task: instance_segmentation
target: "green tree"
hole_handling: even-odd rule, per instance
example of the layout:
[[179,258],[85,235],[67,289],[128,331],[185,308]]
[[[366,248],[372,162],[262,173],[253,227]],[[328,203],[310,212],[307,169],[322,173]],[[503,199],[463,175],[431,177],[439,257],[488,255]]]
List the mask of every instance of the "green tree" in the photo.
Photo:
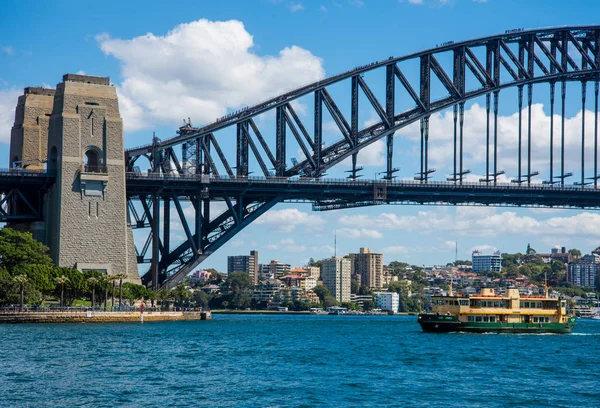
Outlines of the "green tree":
[[127,278],[127,275],[123,273],[120,273],[113,276],[116,278],[114,279],[119,280],[119,310],[122,310],[123,289],[123,279]]
[[371,300],[366,299],[368,300],[363,300],[363,310],[365,311],[369,311],[373,309],[374,304],[375,303]]
[[580,250],[575,248],[571,248],[573,249],[569,249],[568,252],[570,254],[575,258],[580,258],[582,254]]
[[210,301],[210,296],[204,291],[199,289],[194,291],[193,295],[193,299],[195,303],[195,304],[203,309],[207,309]]
[[410,291],[411,288],[409,283],[405,280],[401,280],[403,281],[392,282],[388,288],[388,291],[393,292],[395,292],[399,294],[403,294],[407,295]]
[[0,268],[4,268],[12,275],[21,274],[21,269],[26,265],[32,265],[36,264],[43,265],[47,265],[51,264],[51,260],[48,254],[48,247],[37,241],[33,237],[30,233],[20,232],[4,226],[0,231]]
[[325,301],[324,300],[327,296],[331,296],[331,294],[329,290],[326,286],[322,285],[318,285],[313,288],[313,292],[318,296],[321,302]]
[[100,283],[100,279],[96,277],[92,276],[89,276],[86,281],[88,285],[88,287],[91,287],[92,293],[91,299],[92,303],[92,309],[95,309],[95,303],[96,299],[95,292],[96,286]]
[[25,265],[20,268],[22,273],[26,275],[31,285],[44,294],[49,294],[55,290],[55,284],[53,278],[55,275],[55,267],[49,264],[33,264],[29,265]]
[[372,294],[372,290],[366,286],[365,285],[361,285],[358,292],[359,295],[370,295]]
[[322,301],[324,309],[325,308],[332,307],[332,306],[336,306],[338,303],[335,297],[334,297],[330,295],[326,295]]
[[28,280],[27,276],[25,274],[21,274],[13,277],[13,280],[19,285],[20,291],[20,311],[24,310],[23,309],[24,303],[24,299],[25,285],[27,284]]
[[64,290],[65,284],[69,281],[68,277],[64,275],[60,275],[60,276],[55,277],[55,281],[60,287],[61,288],[60,293],[60,307],[64,307]]
[[171,294],[175,299],[177,303],[177,306],[181,307],[185,307],[184,306],[185,301],[189,299],[191,294],[190,295],[190,291],[182,284],[178,284],[171,292]]
[[360,286],[359,282],[357,280],[353,279],[351,279],[351,292],[352,294],[356,294],[359,292]]

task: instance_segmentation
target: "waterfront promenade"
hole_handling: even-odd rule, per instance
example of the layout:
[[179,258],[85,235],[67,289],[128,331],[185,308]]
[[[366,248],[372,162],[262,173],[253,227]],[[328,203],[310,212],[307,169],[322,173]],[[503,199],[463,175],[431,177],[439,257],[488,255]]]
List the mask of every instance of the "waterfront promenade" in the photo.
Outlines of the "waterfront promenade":
[[95,310],[80,308],[71,308],[73,309],[55,310],[31,310],[19,311],[18,309],[8,310],[0,310],[0,323],[108,323],[131,322],[147,322],[170,321],[197,320],[210,320],[211,316],[211,312],[191,311],[146,311],[142,314],[138,311],[134,310],[128,311],[109,311]]

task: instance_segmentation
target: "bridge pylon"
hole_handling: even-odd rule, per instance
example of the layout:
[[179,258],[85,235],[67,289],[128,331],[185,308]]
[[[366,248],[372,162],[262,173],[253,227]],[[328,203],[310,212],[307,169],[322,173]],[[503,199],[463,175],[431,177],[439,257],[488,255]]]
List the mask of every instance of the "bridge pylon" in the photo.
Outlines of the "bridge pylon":
[[[55,90],[43,90],[43,103],[35,103],[41,96],[27,104],[28,94],[20,98],[14,128],[19,126],[19,107],[23,106],[25,119],[39,111],[47,120],[37,122],[47,145],[26,157],[42,169],[45,163],[47,171],[55,176],[55,181],[44,198],[42,222],[36,221],[38,232],[36,238],[49,245],[51,257],[56,265],[84,270],[95,270],[108,274],[125,274],[130,282],[140,283],[132,231],[127,219],[123,129],[115,86],[110,85],[109,78],[66,74]],[[40,142],[39,138],[19,138],[18,131],[13,130],[11,141],[11,153],[21,151],[23,160]],[[25,224],[15,226],[23,230],[32,230]],[[11,165],[15,162],[16,154],[11,159]],[[53,98],[50,105],[47,97]],[[38,153],[39,157],[28,157]],[[51,114],[47,112],[49,105]]]

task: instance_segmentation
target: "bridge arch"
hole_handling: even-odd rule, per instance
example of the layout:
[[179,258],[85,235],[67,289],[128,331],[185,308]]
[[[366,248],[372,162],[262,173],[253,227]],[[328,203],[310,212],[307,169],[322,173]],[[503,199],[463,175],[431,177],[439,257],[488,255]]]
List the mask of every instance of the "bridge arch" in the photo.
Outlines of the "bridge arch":
[[[429,120],[434,113],[453,108],[455,141],[461,140],[465,102],[484,97],[489,124],[487,132],[488,144],[497,138],[494,124],[498,122],[498,97],[508,87],[519,90],[519,112],[524,102],[530,108],[534,85],[549,83],[551,105],[561,106],[563,124],[566,82],[594,83],[595,113],[598,118],[598,94],[600,74],[600,26],[581,26],[508,31],[503,34],[460,42],[446,42],[440,46],[415,53],[374,62],[308,85],[223,117],[208,125],[196,128],[188,124],[175,137],[158,140],[146,145],[126,150],[126,161],[130,171],[136,160],[143,156],[149,160],[153,171],[166,174],[172,168],[186,176],[174,149],[185,144],[196,148],[198,173],[220,179],[250,179],[249,158],[253,154],[265,177],[273,182],[298,176],[302,179],[318,179],[329,169],[347,158],[352,158],[351,180],[356,180],[358,170],[356,158],[359,151],[379,140],[386,139],[387,158],[385,177],[374,182],[393,187],[393,139],[396,132],[416,122],[421,122],[421,149],[420,168],[415,183],[428,184],[432,170],[428,162]],[[185,227],[186,241],[173,249],[162,247],[160,261],[155,264],[156,276],[165,276],[171,283],[178,280],[247,225],[284,198],[281,194],[253,198],[232,193],[219,194],[198,179],[198,190],[179,196],[170,196]],[[214,132],[230,129],[236,133],[235,163],[229,163]],[[307,114],[315,120],[310,124],[295,112],[291,102],[306,96],[314,96],[313,111]],[[256,117],[267,112],[275,113],[274,141],[266,142]],[[146,217],[134,217],[140,225],[152,218],[158,235],[158,206],[148,204],[151,195],[140,196]],[[330,115],[338,131],[339,138],[333,143],[323,146],[323,113]],[[493,154],[488,153],[484,185],[494,187],[501,173]],[[455,153],[451,184],[462,189],[465,175],[462,156]],[[375,93],[362,74],[383,69],[383,93]],[[195,233],[182,214],[179,198],[192,200],[195,213]],[[317,198],[311,199],[317,209],[348,208],[349,201]],[[305,160],[293,161],[285,154],[287,141],[298,144],[305,156]],[[361,126],[358,119],[363,105],[376,113],[377,123]],[[554,173],[551,166],[547,188],[564,185],[567,172]],[[227,204],[226,210],[215,218],[210,215],[210,201],[221,200]],[[343,81],[349,81],[351,94],[330,94],[332,86]],[[411,107],[400,110],[393,96],[400,91],[407,96]],[[594,148],[594,170],[591,183],[599,189],[598,148]],[[516,187],[530,183],[534,174],[529,170],[526,175],[519,171]],[[418,75],[408,75],[402,64],[410,62],[418,67]],[[444,96],[434,99],[432,89],[440,84]],[[351,115],[345,116],[339,106],[350,106]],[[582,157],[581,188],[586,184]],[[522,137],[531,141],[531,133],[525,132]],[[367,103],[357,104],[360,95]],[[220,172],[226,172],[228,177],[221,177]],[[583,107],[586,91],[582,91]],[[511,185],[502,187],[510,191]]]

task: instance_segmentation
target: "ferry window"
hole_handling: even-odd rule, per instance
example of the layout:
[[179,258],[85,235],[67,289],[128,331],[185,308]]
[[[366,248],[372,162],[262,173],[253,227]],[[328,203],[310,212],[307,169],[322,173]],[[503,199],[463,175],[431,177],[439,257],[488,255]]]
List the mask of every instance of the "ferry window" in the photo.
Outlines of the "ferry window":
[[494,307],[496,307],[496,308],[500,306],[500,302],[499,301],[495,301],[494,303]]
[[489,317],[487,316],[483,316],[483,322],[489,322]]
[[561,307],[565,307],[566,306],[566,302],[565,301],[561,301]]
[[536,302],[536,306],[537,308],[541,308],[542,306],[541,307],[541,302]]
[[469,305],[469,301],[467,300],[460,300],[460,305],[467,306]]
[[545,317],[545,322],[548,323],[549,321],[549,317]]
[[468,316],[468,320],[469,322],[473,322],[474,320],[474,316]]
[[533,316],[535,317],[533,317],[533,322],[536,323],[538,322],[538,317]]
[[495,322],[495,316],[490,316],[489,319],[490,322],[493,323]]
[[522,300],[520,303],[520,307],[523,308],[524,307],[524,303]]
[[482,320],[482,316],[476,316],[476,322],[481,322]]

